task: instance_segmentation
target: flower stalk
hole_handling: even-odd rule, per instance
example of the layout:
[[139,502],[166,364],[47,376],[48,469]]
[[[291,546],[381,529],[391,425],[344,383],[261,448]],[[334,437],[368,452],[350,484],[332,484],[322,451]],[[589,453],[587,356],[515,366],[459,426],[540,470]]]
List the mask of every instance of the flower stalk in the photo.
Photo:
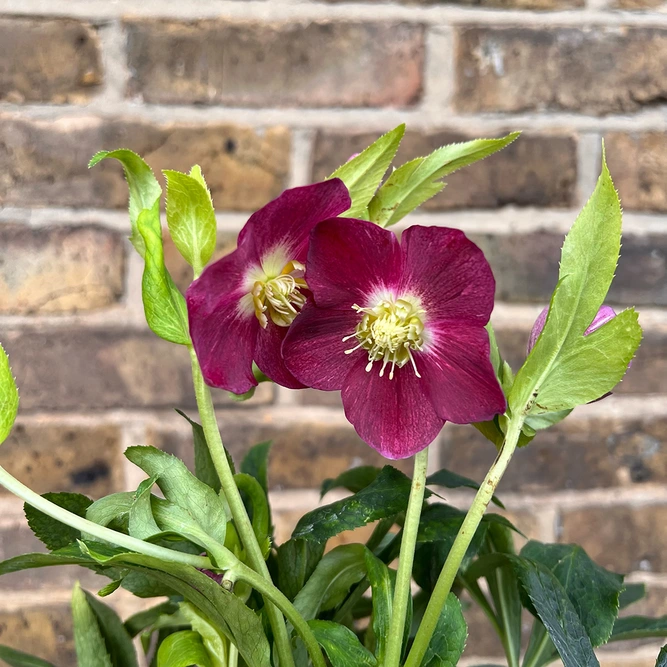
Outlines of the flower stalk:
[[[252,568],[274,591],[279,592],[272,585],[271,578],[260,546],[256,538],[255,533],[237,486],[225,452],[218,427],[210,391],[204,380],[196,353],[191,346],[190,350],[193,380],[197,404],[206,442],[224,494],[229,506],[238,532]],[[266,597],[267,614],[273,631],[281,667],[293,667],[294,663],[287,628],[280,612],[272,602],[270,597],[265,595],[267,588],[261,589],[254,584],[259,580],[255,579],[255,583],[247,581]]]
[[404,667],[419,667],[427,650],[441,613],[468,548],[501,479],[516,449],[524,420],[524,415],[510,419],[505,440],[498,456],[491,467],[477,493],[460,529],[444,564],[426,609]]
[[412,572],[418,531],[425,489],[428,461],[428,447],[415,455],[413,480],[403,530],[392,610],[385,662],[385,667],[399,667],[401,656],[405,622],[407,614],[407,607],[411,593]]

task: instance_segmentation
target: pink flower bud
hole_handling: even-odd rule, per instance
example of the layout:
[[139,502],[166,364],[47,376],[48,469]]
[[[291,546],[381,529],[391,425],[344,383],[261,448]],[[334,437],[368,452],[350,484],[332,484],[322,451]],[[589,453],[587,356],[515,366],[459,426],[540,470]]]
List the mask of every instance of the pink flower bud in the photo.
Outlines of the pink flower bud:
[[[599,310],[593,321],[583,334],[588,335],[608,322],[616,316],[616,312],[611,307],[603,305]],[[545,325],[548,313],[548,306],[541,311],[534,324],[530,336],[528,344],[528,354],[533,349]]]

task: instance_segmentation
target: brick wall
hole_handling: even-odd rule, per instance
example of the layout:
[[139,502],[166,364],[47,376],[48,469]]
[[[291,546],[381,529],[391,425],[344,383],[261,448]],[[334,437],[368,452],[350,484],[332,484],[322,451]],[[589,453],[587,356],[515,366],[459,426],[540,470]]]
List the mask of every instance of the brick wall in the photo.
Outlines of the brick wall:
[[[322,177],[380,133],[405,120],[409,128],[399,158],[421,155],[444,142],[524,128],[524,136],[507,150],[459,174],[412,220],[463,228],[484,248],[497,276],[499,301],[494,318],[503,350],[516,366],[521,362],[529,328],[554,285],[561,237],[593,188],[599,169],[602,137],[625,209],[623,257],[610,298],[616,306],[639,305],[646,337],[631,372],[613,397],[586,408],[518,453],[500,490],[521,529],[542,540],[580,541],[596,559],[650,585],[643,612],[667,614],[667,307],[667,16],[657,0],[483,0],[343,3],[290,0],[120,0],[112,3],[101,0],[0,0],[0,339],[8,348],[21,389],[21,415],[13,435],[0,451],[0,464],[37,490],[79,491],[94,497],[137,485],[137,472],[124,465],[121,451],[130,444],[152,443],[189,458],[188,428],[171,407],[194,407],[186,351],[156,339],[144,326],[139,290],[141,262],[127,245],[126,186],[117,167],[106,163],[88,172],[87,159],[100,148],[131,147],[157,170],[202,164],[219,213],[221,254],[230,248],[248,214],[287,187]],[[320,481],[354,464],[380,462],[345,422],[336,395],[273,390],[263,386],[252,403],[239,405],[218,396],[223,437],[234,454],[268,436],[276,441],[271,472],[279,536],[286,536],[299,513],[316,503]],[[25,645],[63,665],[73,663],[67,600],[74,576],[93,588],[97,581],[80,571],[34,570],[0,579],[0,642]],[[446,427],[433,449],[432,463],[481,479],[494,454],[470,428]],[[15,499],[0,493],[0,556],[8,557],[35,546]],[[603,667],[652,667],[657,648],[632,646],[601,652]],[[499,649],[484,622],[472,613],[470,648],[496,663]],[[178,283],[187,285],[188,273],[172,246],[166,252]],[[451,493],[448,499],[464,505],[470,497]]]

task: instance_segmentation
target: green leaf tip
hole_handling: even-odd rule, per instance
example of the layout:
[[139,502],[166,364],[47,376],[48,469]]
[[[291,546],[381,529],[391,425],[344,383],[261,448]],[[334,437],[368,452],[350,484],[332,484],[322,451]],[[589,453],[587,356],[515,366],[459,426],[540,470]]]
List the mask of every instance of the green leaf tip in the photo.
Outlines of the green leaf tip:
[[19,401],[18,389],[9,363],[9,359],[2,345],[0,343],[0,444],[6,440],[12,429],[17,416]]

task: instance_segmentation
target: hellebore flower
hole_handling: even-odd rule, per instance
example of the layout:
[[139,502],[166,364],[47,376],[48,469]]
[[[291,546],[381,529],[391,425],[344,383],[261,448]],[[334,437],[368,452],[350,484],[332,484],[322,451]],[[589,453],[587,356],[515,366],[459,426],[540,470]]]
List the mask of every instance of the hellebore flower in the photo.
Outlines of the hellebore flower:
[[[602,305],[592,322],[583,334],[588,335],[608,322],[616,316],[616,312],[611,307]],[[538,316],[533,326],[529,339],[527,351],[529,354],[535,345],[546,323],[549,308],[547,305]]]
[[280,354],[281,345],[288,328],[306,302],[307,294],[303,274],[310,232],[317,223],[336,216],[350,207],[350,196],[342,180],[332,179],[324,182],[288,190],[251,216],[239,235],[237,249],[208,267],[186,292],[191,337],[207,384],[239,394],[249,391],[257,382],[252,371],[253,360],[269,378],[286,387],[299,388],[303,386],[285,367]]
[[505,399],[489,359],[489,340],[485,327],[493,306],[495,280],[481,250],[456,229],[414,226],[403,233],[402,245],[393,233],[365,220],[338,219],[322,222],[312,232],[305,273],[312,296],[288,332],[282,350],[287,368],[305,385],[324,390],[341,390],[345,413],[363,440],[389,459],[407,458],[429,445],[437,436],[445,421],[464,423],[488,420],[505,409]]

